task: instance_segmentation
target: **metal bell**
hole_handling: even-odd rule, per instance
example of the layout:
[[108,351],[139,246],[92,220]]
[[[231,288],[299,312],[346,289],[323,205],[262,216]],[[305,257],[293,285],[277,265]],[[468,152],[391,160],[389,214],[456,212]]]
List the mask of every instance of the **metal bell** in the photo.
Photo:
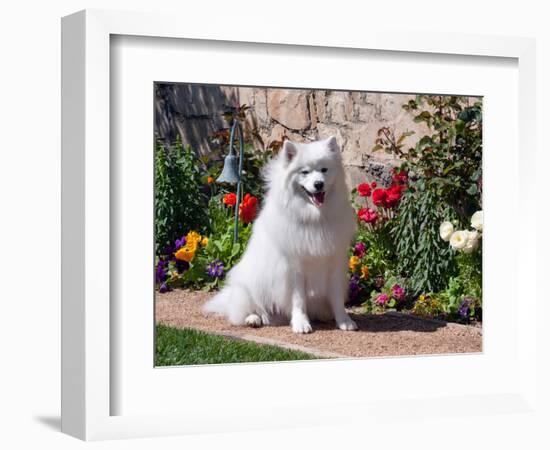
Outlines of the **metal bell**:
[[239,179],[237,167],[237,159],[236,155],[232,154],[228,154],[224,160],[224,165],[222,171],[220,175],[215,182],[220,183],[225,183],[234,185],[238,183]]

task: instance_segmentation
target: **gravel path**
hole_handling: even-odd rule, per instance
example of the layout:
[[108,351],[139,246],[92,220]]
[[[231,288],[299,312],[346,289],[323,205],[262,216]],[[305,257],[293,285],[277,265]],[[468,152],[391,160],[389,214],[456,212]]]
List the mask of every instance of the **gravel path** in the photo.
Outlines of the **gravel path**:
[[201,305],[213,294],[200,291],[175,290],[164,294],[156,294],[155,310],[157,323],[180,328],[192,328],[226,336],[302,350],[321,356],[332,357],[362,357],[482,352],[482,331],[480,327],[462,325],[418,318],[394,313],[379,315],[359,315],[349,311],[359,327],[358,332],[345,332],[335,329],[332,324],[313,323],[314,332],[306,335],[293,334],[288,325],[273,326],[258,328],[240,327],[232,326],[222,318],[213,316],[205,317],[201,311]]

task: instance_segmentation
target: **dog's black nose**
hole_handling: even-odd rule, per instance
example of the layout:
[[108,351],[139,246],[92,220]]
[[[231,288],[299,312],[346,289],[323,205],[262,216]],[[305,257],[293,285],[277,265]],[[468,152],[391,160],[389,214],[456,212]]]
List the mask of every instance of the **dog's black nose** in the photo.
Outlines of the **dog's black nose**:
[[314,184],[315,189],[318,191],[322,191],[324,186],[324,182],[322,181],[315,181]]

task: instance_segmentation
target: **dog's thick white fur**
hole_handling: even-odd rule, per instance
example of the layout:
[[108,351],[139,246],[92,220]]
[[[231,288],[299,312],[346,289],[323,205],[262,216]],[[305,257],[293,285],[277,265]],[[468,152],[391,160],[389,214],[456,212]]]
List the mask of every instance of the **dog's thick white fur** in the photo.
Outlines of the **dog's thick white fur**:
[[227,282],[221,292],[204,305],[204,312],[223,315],[233,324],[254,326],[267,325],[280,316],[290,319],[292,330],[297,333],[308,333],[312,331],[310,320],[334,320],[341,330],[356,330],[357,326],[344,309],[347,292],[347,252],[356,228],[355,214],[350,204],[340,152],[335,137],[324,140],[306,144],[286,141],[279,155],[267,164],[265,174],[267,191],[262,209],[254,225],[247,248],[240,262],[229,271]]

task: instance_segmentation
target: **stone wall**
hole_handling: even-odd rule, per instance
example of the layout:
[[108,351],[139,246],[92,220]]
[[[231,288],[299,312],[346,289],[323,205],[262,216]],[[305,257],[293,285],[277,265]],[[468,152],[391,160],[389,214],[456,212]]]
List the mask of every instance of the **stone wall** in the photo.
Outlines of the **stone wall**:
[[397,135],[408,130],[416,133],[405,140],[405,148],[412,146],[428,131],[424,124],[416,124],[410,114],[401,107],[414,95],[342,91],[237,87],[210,85],[168,84],[156,84],[155,117],[157,138],[170,144],[179,134],[184,142],[201,154],[211,152],[211,146],[208,139],[215,131],[228,126],[222,115],[228,107],[246,104],[250,106],[246,127],[257,131],[258,138],[254,138],[257,148],[267,147],[271,142],[280,140],[285,136],[292,140],[301,142],[326,138],[332,135],[336,137],[342,149],[343,160],[350,183],[354,185],[367,179],[387,184],[389,180],[389,169],[399,163],[392,156],[382,152],[372,152],[378,130],[385,126],[394,129]]

